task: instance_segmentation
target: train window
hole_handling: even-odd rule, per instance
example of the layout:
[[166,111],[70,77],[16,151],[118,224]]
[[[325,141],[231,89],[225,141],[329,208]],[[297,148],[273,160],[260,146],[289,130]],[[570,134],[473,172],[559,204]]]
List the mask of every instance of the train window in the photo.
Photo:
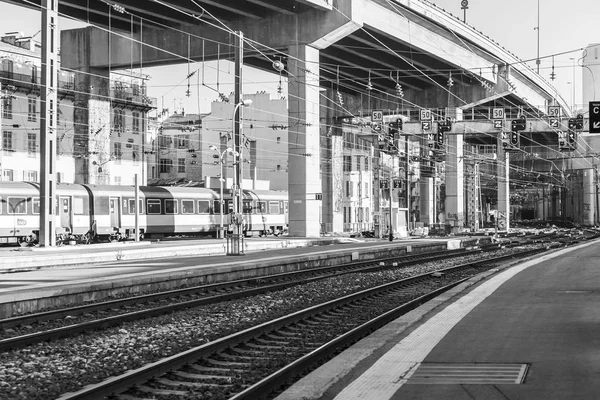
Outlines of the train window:
[[1,198],[3,197],[0,197],[0,213],[1,215],[3,211],[2,211],[5,207],[5,205],[6,201]]
[[259,214],[266,214],[267,211],[266,206],[266,202],[264,201],[258,201],[257,203],[257,207],[256,207],[258,215]]
[[243,203],[243,213],[246,214],[251,214],[252,212],[252,201],[246,200],[244,200]]
[[171,199],[166,199],[165,202],[165,214],[177,214],[177,200]]
[[147,213],[150,214],[161,214],[161,204],[160,200],[156,199],[148,199],[147,202]]
[[33,214],[39,214],[40,212],[40,199],[36,197],[32,199],[32,208]]
[[279,202],[277,201],[270,201],[269,204],[269,214],[279,214]]
[[26,198],[22,197],[21,197],[8,197],[8,214],[26,214],[27,212],[26,203],[27,205]]
[[221,210],[220,203],[220,201],[214,201],[213,204],[214,213],[216,214],[220,214]]
[[84,205],[84,199],[81,197],[74,197],[73,200],[73,211],[74,215],[83,215],[87,214]]
[[[129,199],[128,203],[129,210],[129,214],[135,214],[136,210],[135,209],[135,199]],[[141,199],[139,199],[139,214],[142,214],[143,212],[143,200]]]
[[[206,200],[199,200],[198,203],[198,213],[201,214],[209,214],[210,212],[210,201]],[[217,202],[214,203],[217,204]]]
[[194,201],[192,200],[183,200],[181,201],[182,207],[182,214],[194,214]]

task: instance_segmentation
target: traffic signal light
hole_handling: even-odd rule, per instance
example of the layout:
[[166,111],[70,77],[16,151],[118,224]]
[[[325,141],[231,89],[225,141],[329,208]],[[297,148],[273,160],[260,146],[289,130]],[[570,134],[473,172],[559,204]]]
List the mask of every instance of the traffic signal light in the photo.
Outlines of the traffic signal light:
[[396,141],[398,138],[398,133],[399,133],[397,129],[390,127],[388,131],[388,136],[390,143],[395,143],[395,139]]
[[571,147],[572,146],[576,145],[577,141],[576,133],[573,131],[569,131],[568,134],[568,143]]
[[521,117],[515,120],[512,120],[511,125],[511,129],[514,133],[515,132],[521,131],[526,129],[526,121],[525,117]]
[[570,130],[574,130],[576,125],[576,120],[574,119],[569,119],[568,122],[568,129]]
[[438,124],[437,142],[439,145],[443,145],[444,141],[444,134],[445,132],[449,132],[451,130],[452,124],[450,121],[439,121]]
[[576,117],[575,122],[575,130],[579,130],[579,131],[583,129],[584,119],[583,121],[583,116],[582,114],[578,114]]
[[519,146],[520,139],[520,135],[519,132],[515,131],[514,131],[512,132],[511,133],[510,144],[514,146]]
[[396,189],[401,189],[402,187],[402,180],[398,179],[394,179],[393,182],[393,188]]

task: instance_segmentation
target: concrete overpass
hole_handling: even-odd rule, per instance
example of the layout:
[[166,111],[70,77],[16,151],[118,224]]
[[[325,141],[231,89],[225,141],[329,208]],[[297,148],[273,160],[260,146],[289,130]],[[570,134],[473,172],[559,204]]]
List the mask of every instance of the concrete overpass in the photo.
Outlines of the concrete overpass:
[[[543,117],[549,105],[559,105],[564,116],[569,116],[568,104],[551,85],[508,50],[490,38],[429,2],[420,0],[302,0],[282,2],[277,0],[228,1],[198,0],[194,3],[180,0],[158,0],[146,2],[142,8],[136,0],[105,1],[91,0],[84,5],[76,0],[59,0],[59,11],[80,20],[89,21],[94,27],[61,32],[61,61],[63,66],[83,72],[77,85],[84,93],[77,101],[83,103],[109,94],[107,79],[110,70],[141,66],[147,67],[202,60],[232,59],[235,52],[232,37],[235,31],[244,32],[244,64],[271,71],[273,60],[282,60],[289,80],[290,235],[317,236],[319,232],[318,217],[321,200],[316,200],[314,193],[331,193],[334,182],[312,178],[319,175],[321,157],[306,157],[305,154],[320,154],[323,144],[332,145],[326,138],[329,129],[340,116],[369,115],[371,109],[393,110],[404,109],[411,120],[415,120],[419,107],[432,109],[436,118],[489,118],[480,111],[481,107],[498,106],[517,109],[528,116]],[[450,145],[457,151],[447,153],[445,160],[457,170],[447,177],[448,207],[450,214],[457,216],[456,226],[463,224],[463,177],[459,170],[464,137],[460,133]],[[508,210],[508,186],[498,196],[504,210]],[[30,6],[36,2],[16,0],[12,3]],[[336,101],[338,91],[344,104]],[[327,175],[329,167],[323,166],[322,172]],[[467,136],[466,141],[480,139]]]

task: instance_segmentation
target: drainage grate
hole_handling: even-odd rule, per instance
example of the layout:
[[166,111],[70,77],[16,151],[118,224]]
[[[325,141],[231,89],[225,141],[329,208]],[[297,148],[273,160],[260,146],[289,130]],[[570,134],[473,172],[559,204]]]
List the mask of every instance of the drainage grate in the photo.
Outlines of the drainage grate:
[[523,382],[528,369],[528,364],[489,364],[485,363],[467,364],[443,363],[421,363],[405,383],[410,384],[520,384]]

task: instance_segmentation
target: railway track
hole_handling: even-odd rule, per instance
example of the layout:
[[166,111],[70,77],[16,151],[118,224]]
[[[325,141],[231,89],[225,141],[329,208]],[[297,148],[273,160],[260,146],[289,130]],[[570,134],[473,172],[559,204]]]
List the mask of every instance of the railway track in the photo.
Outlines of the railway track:
[[199,286],[96,303],[26,315],[0,320],[0,351],[12,350],[41,342],[117,325],[127,322],[155,316],[188,308],[207,305],[256,295],[335,276],[352,273],[364,273],[391,268],[401,268],[413,265],[497,250],[501,244],[496,244],[472,251],[461,249],[358,262],[336,266],[316,268],[300,271],[232,281],[223,283]]
[[63,395],[58,400],[97,399],[111,398],[126,400],[142,399],[154,396],[166,396],[170,399],[208,399],[212,398],[249,399],[266,398],[304,373],[381,326],[486,269],[492,268],[509,259],[530,256],[546,250],[543,246],[533,249],[484,261],[475,261],[396,281],[365,290],[301,310],[202,345],[97,384],[88,386],[76,392]]

